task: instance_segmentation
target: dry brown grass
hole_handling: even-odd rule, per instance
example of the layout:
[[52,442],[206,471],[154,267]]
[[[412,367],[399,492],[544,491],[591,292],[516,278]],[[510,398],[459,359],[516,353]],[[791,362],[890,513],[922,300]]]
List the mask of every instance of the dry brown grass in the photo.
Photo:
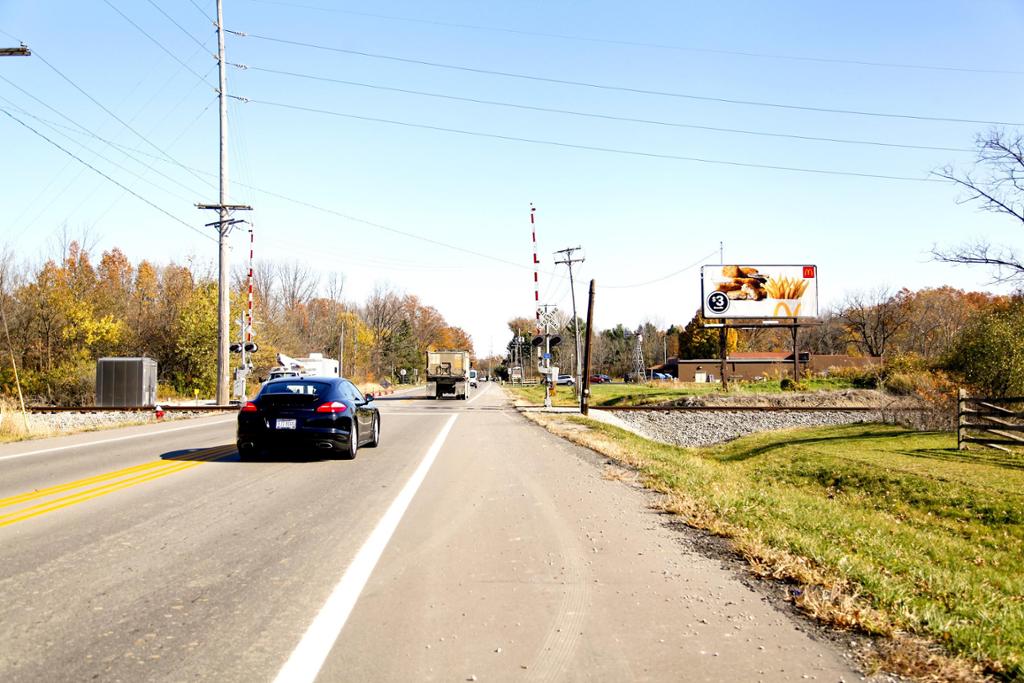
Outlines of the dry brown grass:
[[607,465],[603,472],[603,478],[641,484],[663,495],[651,507],[674,515],[689,526],[728,539],[731,546],[746,562],[752,574],[762,578],[785,582],[785,599],[806,615],[827,626],[871,636],[870,646],[856,653],[868,670],[892,672],[920,682],[948,681],[962,683],[994,680],[979,663],[947,655],[936,644],[901,631],[886,614],[872,607],[867,599],[843,577],[825,570],[806,558],[766,545],[742,528],[724,521],[700,500],[689,496],[640,471],[645,462],[642,455],[625,448],[609,435],[561,415],[525,412],[525,416],[554,434],[615,460],[618,465]]
[[0,396],[0,442],[20,441],[37,435],[31,424],[27,426],[21,412],[18,402],[7,397]]

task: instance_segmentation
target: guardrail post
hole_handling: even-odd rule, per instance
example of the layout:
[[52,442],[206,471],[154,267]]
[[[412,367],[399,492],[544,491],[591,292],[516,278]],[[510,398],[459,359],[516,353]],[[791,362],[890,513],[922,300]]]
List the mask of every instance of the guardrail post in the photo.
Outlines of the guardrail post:
[[957,450],[968,450],[967,445],[963,440],[965,430],[963,426],[965,422],[965,412],[967,393],[965,389],[961,388],[958,390],[957,411]]

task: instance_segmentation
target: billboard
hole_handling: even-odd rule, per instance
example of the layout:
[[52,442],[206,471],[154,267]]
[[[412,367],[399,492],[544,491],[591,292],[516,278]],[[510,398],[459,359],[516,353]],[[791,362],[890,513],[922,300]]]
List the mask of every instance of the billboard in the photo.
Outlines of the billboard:
[[706,318],[811,318],[818,317],[817,267],[813,265],[706,265],[701,268],[702,289],[702,315]]

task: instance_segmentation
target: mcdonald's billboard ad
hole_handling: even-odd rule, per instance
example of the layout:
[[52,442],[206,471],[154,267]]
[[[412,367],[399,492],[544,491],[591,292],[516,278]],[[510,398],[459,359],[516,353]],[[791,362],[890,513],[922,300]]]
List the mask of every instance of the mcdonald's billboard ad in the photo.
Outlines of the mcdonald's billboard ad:
[[776,319],[785,318],[813,318],[818,316],[817,268],[813,265],[706,265],[701,268],[702,290],[702,316],[709,319],[740,318]]

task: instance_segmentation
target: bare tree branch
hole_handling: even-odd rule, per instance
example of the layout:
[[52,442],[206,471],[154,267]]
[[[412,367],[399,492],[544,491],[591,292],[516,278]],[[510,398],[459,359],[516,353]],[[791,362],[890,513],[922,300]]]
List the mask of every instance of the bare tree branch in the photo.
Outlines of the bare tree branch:
[[[973,171],[960,172],[951,165],[933,171],[933,175],[952,182],[965,192],[957,203],[977,202],[981,210],[1007,215],[1024,225],[1024,135],[995,129],[977,137],[978,155]],[[1009,247],[995,247],[982,240],[946,249],[933,247],[931,254],[938,261],[966,265],[981,265],[990,268],[994,273],[991,283],[1024,282],[1024,263]]]

